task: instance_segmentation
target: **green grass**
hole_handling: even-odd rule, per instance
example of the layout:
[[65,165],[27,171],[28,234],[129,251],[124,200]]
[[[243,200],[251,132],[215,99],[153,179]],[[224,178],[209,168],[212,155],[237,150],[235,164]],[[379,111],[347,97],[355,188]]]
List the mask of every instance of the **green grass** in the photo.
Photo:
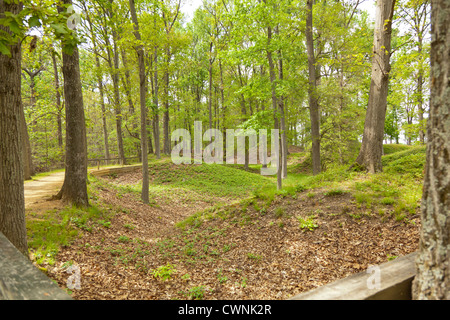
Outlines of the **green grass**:
[[75,239],[79,234],[80,230],[91,232],[93,227],[91,221],[96,221],[102,225],[108,225],[109,215],[101,211],[96,206],[92,206],[86,209],[82,209],[74,207],[68,207],[61,211],[50,210],[43,214],[39,214],[29,213],[26,220],[27,226],[27,237],[29,249],[33,253],[35,261],[39,264],[47,263],[51,265],[54,263],[54,257],[62,247],[70,245],[71,241]]
[[411,147],[406,150],[386,155],[382,157],[382,162],[384,169],[385,174],[386,173],[408,175],[414,178],[421,178],[423,174],[424,166],[426,158],[426,146],[418,146],[416,147]]
[[394,153],[403,151],[408,150],[415,147],[413,147],[413,146],[401,144],[385,144],[384,143],[383,148],[384,155],[388,155]]
[[224,165],[211,164],[193,165],[174,165],[167,162],[162,164],[153,164],[149,166],[152,181],[151,185],[168,185],[202,193],[207,193],[214,196],[241,198],[245,195],[249,195],[253,189],[254,190],[261,185],[268,184],[272,181],[269,178],[256,174]]

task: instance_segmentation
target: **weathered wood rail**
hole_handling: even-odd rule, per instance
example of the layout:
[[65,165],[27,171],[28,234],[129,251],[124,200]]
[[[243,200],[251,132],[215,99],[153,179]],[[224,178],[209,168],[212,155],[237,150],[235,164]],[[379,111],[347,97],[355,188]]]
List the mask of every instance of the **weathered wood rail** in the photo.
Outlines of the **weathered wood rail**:
[[412,282],[416,274],[415,261],[416,253],[412,253],[377,266],[377,270],[379,277],[379,286],[374,286],[372,282],[376,273],[361,272],[317,288],[307,292],[296,295],[288,300],[412,300],[411,290]]
[[37,268],[21,253],[16,249],[4,235],[0,231],[0,300],[71,300],[71,297],[55,283],[49,279],[46,275]]
[[[121,158],[98,158],[94,159],[87,159],[88,163],[95,163],[96,165],[99,170],[102,163],[102,161],[105,165],[109,165],[116,164],[123,165],[123,162]],[[130,161],[133,162],[133,160],[139,161],[139,157],[135,156],[137,157],[126,157],[125,160],[126,162]]]
[[92,170],[91,169],[90,174],[96,176],[106,176],[112,174],[116,174],[130,172],[137,170],[141,168],[142,168],[142,164],[138,164],[136,165],[131,165],[120,167],[102,168],[104,169]]

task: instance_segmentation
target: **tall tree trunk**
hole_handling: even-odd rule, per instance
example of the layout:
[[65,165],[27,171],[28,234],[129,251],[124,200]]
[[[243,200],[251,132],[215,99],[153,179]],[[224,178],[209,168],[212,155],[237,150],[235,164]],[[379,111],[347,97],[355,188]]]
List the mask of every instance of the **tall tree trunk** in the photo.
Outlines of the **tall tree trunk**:
[[[109,144],[109,136],[107,126],[106,108],[104,100],[104,91],[101,71],[100,70],[100,63],[99,59],[97,55],[95,55],[96,65],[98,71],[97,75],[97,79],[100,95],[100,103],[102,114],[102,124],[103,136],[104,146],[105,158],[109,160],[110,159]],[[94,53],[95,51],[95,46],[94,48]]]
[[209,66],[208,70],[209,76],[209,98],[208,102],[209,114],[209,129],[212,129],[212,84],[213,66],[212,68],[213,63],[212,54],[213,43],[211,40],[209,48]]
[[[82,90],[79,65],[79,55],[77,46],[73,47],[71,55],[65,52],[66,45],[63,39],[62,43],[63,53],[62,52],[63,63],[62,72],[63,70],[65,103],[66,125],[66,142],[65,177],[63,186],[57,197],[70,204],[80,207],[85,207],[89,206],[87,190],[87,153],[86,132],[85,119]],[[62,3],[72,5],[72,0],[64,0]],[[58,7],[59,13],[64,12],[63,7]]]
[[[284,100],[285,102],[284,96],[281,96],[278,100],[280,116],[280,120],[281,142],[281,146],[282,162],[281,160],[282,168],[282,177],[283,179],[287,177],[287,157],[288,151],[286,135],[285,105]],[[282,54],[281,50],[278,50],[279,59],[278,61],[279,81],[283,81],[284,77],[283,70],[283,65]],[[275,30],[276,34],[279,35],[279,27],[277,26]]]
[[[271,86],[271,91],[272,103],[274,122],[274,129],[279,129],[280,125],[279,124],[278,114],[277,116],[278,106],[276,92],[276,77],[274,64],[271,50],[269,49],[271,44],[272,36],[272,28],[268,26],[268,42],[267,57],[269,66],[269,70]],[[282,189],[282,171],[281,167],[282,167],[281,163],[282,159],[282,152],[278,152],[278,158],[277,181],[277,189],[280,190]]]
[[116,121],[116,126],[118,149],[119,157],[123,165],[125,165],[126,161],[123,144],[122,124],[122,120],[123,116],[122,115],[120,98],[119,83],[119,55],[116,40],[116,31],[113,31],[113,56],[114,68],[112,76],[113,83],[115,111]]
[[366,114],[364,130],[362,142],[359,154],[355,162],[370,173],[381,172],[382,168],[381,158],[382,154],[385,120],[387,103],[388,85],[390,68],[391,40],[391,27],[395,4],[395,0],[377,0],[374,37],[372,68],[372,73],[368,105]]
[[[28,130],[28,128],[25,117],[24,112],[23,111],[22,120],[23,139],[24,165],[24,176],[25,180],[29,180],[35,174],[34,169],[32,162],[32,153],[30,140]],[[30,71],[24,68],[23,70],[27,73],[30,78],[30,102],[32,110],[36,110],[36,104],[35,81],[35,77],[39,75],[39,74],[43,69],[42,67],[34,71]],[[37,122],[35,119],[32,124],[36,124]]]
[[[419,130],[419,140],[421,144],[425,144],[425,131],[423,128],[423,122],[424,120],[423,116],[424,112],[423,105],[423,75],[424,73],[422,65],[420,65],[418,78],[417,79],[418,110]],[[422,35],[419,32],[418,39],[418,47],[417,47],[419,55],[420,56],[422,55],[423,45]]]
[[432,0],[431,23],[432,23],[431,62],[430,76],[431,80],[430,109],[427,130],[428,141],[427,148],[427,157],[421,208],[421,218],[422,224],[420,236],[420,242],[417,261],[417,273],[413,285],[413,299],[450,299],[450,209],[450,157],[450,116],[450,90],[449,86],[450,68],[450,33],[448,27],[450,23],[450,4],[448,0]]
[[220,59],[219,60],[220,81],[220,95],[222,111],[222,130],[224,139],[225,139],[226,133],[225,121],[226,115],[226,108],[224,96],[224,88],[223,69],[222,64]]
[[23,108],[20,112],[20,123],[22,147],[23,166],[24,180],[30,180],[32,175],[34,175],[31,154],[31,147],[25,116]]
[[170,60],[170,50],[168,47],[166,50],[167,62],[167,64],[166,69],[164,75],[164,103],[163,126],[163,133],[164,137],[163,152],[164,154],[169,155],[170,153],[170,148],[169,125],[169,119],[170,121],[169,112],[169,87],[170,83],[169,70],[168,71]]
[[62,113],[61,100],[60,85],[59,80],[58,65],[57,67],[56,52],[52,50],[52,59],[54,75],[55,83],[56,102],[57,114],[57,127],[58,145],[62,150],[63,146],[62,125],[62,118],[61,111]]
[[[135,113],[135,110],[131,94],[131,87],[130,72],[128,68],[128,63],[126,53],[124,49],[122,47],[121,51],[120,49],[121,53],[122,62],[124,70],[124,76],[122,76],[122,82],[125,89],[125,91],[128,103],[129,108],[129,112],[133,117]],[[135,143],[136,153],[139,159],[141,156],[141,151],[140,144],[137,142]],[[137,130],[137,125],[135,121],[132,121],[132,129],[134,134]],[[144,66],[145,68],[145,64],[144,62]]]
[[[106,162],[108,165],[108,160],[110,159],[108,131],[107,126],[106,109],[104,99],[103,76],[101,70],[101,66],[97,46],[96,35],[93,29],[92,23],[89,14],[86,14],[86,19],[87,19],[91,35],[91,39],[92,41],[95,60],[96,68],[96,75],[100,96],[100,103],[102,114],[102,123],[103,137],[105,157],[107,159]],[[88,12],[85,2],[83,4],[85,12]]]
[[[139,44],[136,48],[138,59],[139,68],[140,90],[140,104],[141,126],[141,139],[142,161],[142,169],[143,175],[142,188],[142,192],[141,197],[143,202],[149,204],[149,176],[147,144],[148,142],[146,138],[147,134],[147,121],[146,106],[147,84],[147,79],[145,69],[145,63],[143,46]],[[129,0],[130,7],[130,11],[132,18],[134,26],[134,34],[137,41],[141,43],[141,38],[139,28],[134,1],[135,0]]]
[[317,87],[317,73],[315,57],[313,33],[313,0],[307,0],[307,7],[306,30],[307,53],[308,59],[309,81],[308,91],[309,99],[309,105],[311,128],[312,150],[312,156],[313,174],[315,175],[321,172],[320,142],[320,122],[318,98]]
[[[24,188],[23,183],[23,158],[21,154],[21,141],[23,138],[21,132],[20,115],[23,110],[21,98],[21,44],[19,43],[9,46],[10,56],[5,55],[0,53],[0,166],[0,230],[19,251],[28,256],[27,238],[25,220]],[[0,1],[0,18],[3,18],[5,12],[9,12],[13,14],[18,14],[22,9],[22,3]],[[9,28],[0,24],[0,31],[10,33]]]
[[154,84],[153,97],[154,110],[153,115],[153,132],[155,148],[155,153],[158,160],[161,156],[160,154],[161,150],[160,143],[160,129],[159,110],[158,91],[159,93],[158,74],[158,55],[157,48],[155,45],[154,51],[155,49],[154,58],[154,70],[153,77],[154,75],[153,86]]

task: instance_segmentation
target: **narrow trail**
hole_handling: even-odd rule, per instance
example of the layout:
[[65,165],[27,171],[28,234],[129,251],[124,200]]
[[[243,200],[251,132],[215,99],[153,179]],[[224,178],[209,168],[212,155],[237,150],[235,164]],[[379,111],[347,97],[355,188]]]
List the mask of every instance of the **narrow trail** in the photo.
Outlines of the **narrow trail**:
[[[50,173],[49,175],[37,178],[34,178],[30,181],[26,181],[24,185],[25,207],[27,209],[33,209],[47,206],[53,206],[48,204],[49,197],[50,198],[58,193],[62,186],[64,181],[65,171]],[[90,172],[97,175],[106,174],[117,171],[121,171],[132,170],[141,165],[133,165],[120,167],[117,166],[96,168],[87,170]]]
[[53,173],[47,176],[42,177],[25,182],[24,187],[25,204],[25,208],[28,209],[39,205],[47,201],[47,199],[56,194],[60,189],[64,181],[64,171]]

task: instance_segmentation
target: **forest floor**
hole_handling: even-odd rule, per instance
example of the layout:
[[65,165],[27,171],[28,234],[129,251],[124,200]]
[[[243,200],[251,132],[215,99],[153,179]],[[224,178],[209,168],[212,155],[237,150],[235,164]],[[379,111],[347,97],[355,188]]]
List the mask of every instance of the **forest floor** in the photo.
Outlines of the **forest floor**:
[[[175,165],[166,160],[156,161],[150,165],[150,189],[151,201],[148,206],[140,201],[140,170],[122,174],[113,174],[103,177],[90,177],[89,193],[92,207],[88,209],[62,208],[58,201],[47,201],[48,211],[27,210],[27,223],[31,255],[36,265],[70,293],[74,299],[285,299],[354,273],[366,270],[369,265],[382,263],[417,250],[420,222],[418,211],[420,196],[420,176],[387,173],[372,176],[335,170],[314,179],[303,171],[305,167],[297,163],[304,155],[300,153],[292,155],[290,169],[283,191],[275,191],[273,178],[260,176],[256,167],[247,172],[238,166],[193,165]],[[81,273],[81,289],[69,290],[67,267],[72,264],[79,265]],[[389,164],[394,168],[403,157],[391,157]]]

